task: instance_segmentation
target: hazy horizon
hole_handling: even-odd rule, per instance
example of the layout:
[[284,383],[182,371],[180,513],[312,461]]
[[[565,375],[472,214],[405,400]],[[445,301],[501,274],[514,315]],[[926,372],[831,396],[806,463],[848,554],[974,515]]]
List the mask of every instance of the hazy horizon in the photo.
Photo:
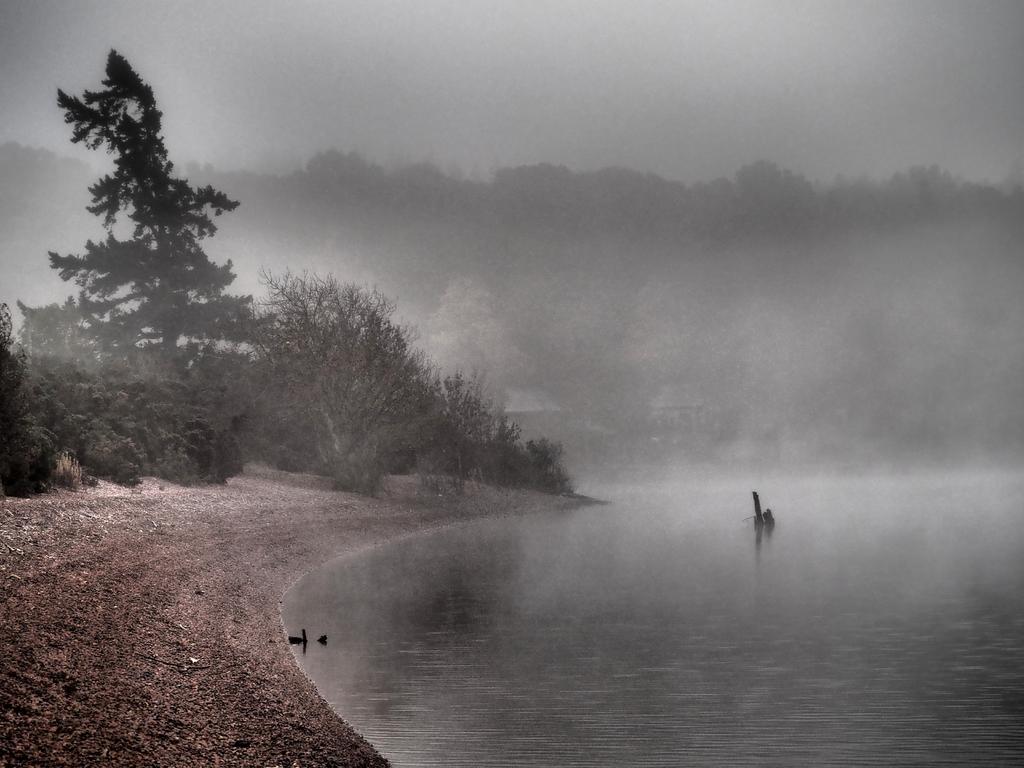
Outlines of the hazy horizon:
[[45,252],[74,253],[104,230],[84,208],[105,156],[72,144],[55,95],[99,89],[108,50],[117,49],[154,90],[176,173],[222,189],[242,206],[220,220],[208,256],[235,264],[234,293],[260,295],[259,269],[313,271],[380,288],[419,329],[419,343],[441,366],[486,372],[497,395],[549,412],[540,428],[583,447],[640,426],[620,453],[642,458],[654,448],[714,457],[718,448],[785,461],[807,457],[962,458],[1024,448],[1021,200],[1011,187],[1024,181],[1024,97],[1024,4],[1004,2],[642,2],[626,8],[611,2],[520,3],[272,2],[168,3],[86,0],[71,5],[44,0],[0,5],[0,93],[6,116],[0,127],[0,227],[1,301],[43,304],[77,292],[49,268]]
[[1024,156],[1024,99],[1019,98],[1019,73],[1024,70],[1024,6],[1012,2],[960,3],[917,0],[899,3],[780,2],[640,3],[626,8],[607,2],[521,3],[300,2],[284,6],[269,2],[167,3],[88,0],[71,4],[46,1],[5,3],[0,9],[0,98],[6,107],[0,142],[14,141],[85,159],[88,153],[71,145],[54,98],[58,87],[72,93],[97,86],[107,51],[113,47],[128,58],[159,95],[170,153],[180,163],[210,163],[219,169],[287,173],[321,150],[353,150],[386,165],[425,161],[481,179],[501,167],[547,162],[581,171],[622,166],[690,183],[729,175],[746,163],[766,158],[818,182],[844,175],[879,177],[908,166],[937,164],[964,178],[1000,182]]

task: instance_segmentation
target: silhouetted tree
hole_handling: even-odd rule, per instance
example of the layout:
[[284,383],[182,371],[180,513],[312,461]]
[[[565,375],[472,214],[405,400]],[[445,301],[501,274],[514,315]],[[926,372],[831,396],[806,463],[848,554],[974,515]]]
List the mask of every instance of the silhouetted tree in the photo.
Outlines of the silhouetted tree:
[[[216,215],[235,209],[239,204],[211,186],[192,188],[185,179],[176,178],[161,133],[162,116],[151,89],[120,54],[110,51],[102,91],[86,91],[80,99],[58,91],[58,102],[73,130],[72,141],[94,149],[103,147],[114,156],[114,171],[90,186],[93,202],[87,210],[102,218],[108,235],[102,242],[87,241],[83,255],[50,255],[51,264],[64,280],[74,279],[81,288],[78,304],[88,330],[107,351],[125,351],[137,346],[158,343],[165,352],[175,351],[182,336],[198,340],[222,338],[230,334],[233,323],[250,299],[222,293],[234,278],[230,261],[221,266],[211,262],[200,242],[217,231],[207,211]],[[114,231],[120,215],[131,224],[130,236],[122,240]]]

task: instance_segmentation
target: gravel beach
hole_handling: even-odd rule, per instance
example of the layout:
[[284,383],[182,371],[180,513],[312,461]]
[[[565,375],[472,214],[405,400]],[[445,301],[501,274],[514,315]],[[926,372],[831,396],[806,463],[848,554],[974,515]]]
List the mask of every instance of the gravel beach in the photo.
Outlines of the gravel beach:
[[462,496],[437,496],[411,477],[391,478],[379,499],[334,491],[320,478],[251,467],[225,485],[185,488],[151,479],[134,489],[107,484],[77,492],[61,491],[28,499],[0,499],[0,766],[384,766],[388,762],[331,710],[293,660],[279,613],[280,597],[297,578],[330,558],[408,534],[477,517],[565,509],[581,503],[574,499],[472,486]]

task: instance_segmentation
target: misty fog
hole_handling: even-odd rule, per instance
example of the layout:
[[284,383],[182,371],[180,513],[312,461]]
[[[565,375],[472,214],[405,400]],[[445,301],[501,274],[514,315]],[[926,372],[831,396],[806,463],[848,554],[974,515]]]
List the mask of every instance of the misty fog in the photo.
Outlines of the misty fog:
[[[1021,305],[1024,202],[1018,187],[965,183],[934,167],[894,173],[890,178],[814,184],[767,161],[744,166],[732,178],[691,185],[619,169],[579,174],[552,164],[501,170],[489,182],[457,178],[424,164],[385,169],[351,153],[328,152],[311,159],[304,170],[283,176],[227,173],[191,165],[190,179],[219,186],[245,202],[222,226],[210,249],[215,258],[235,261],[239,291],[260,295],[258,272],[268,265],[315,271],[378,287],[397,301],[401,316],[415,328],[419,344],[444,368],[478,372],[529,434],[542,432],[564,441],[577,468],[613,462],[738,460],[787,464],[826,460],[859,464],[1008,461],[1024,447],[1024,310]],[[15,264],[19,255],[96,237],[96,226],[80,213],[87,168],[41,151],[6,144],[0,151],[5,170],[5,263]],[[40,304],[69,294],[41,259],[29,260],[4,281],[5,298]]]
[[[4,583],[15,587],[6,672],[20,688],[0,749],[74,749],[68,730],[105,758],[145,737],[159,754],[293,764],[279,754],[344,734],[346,748],[397,765],[852,765],[1020,764],[1024,702],[1024,482],[1024,3],[1013,0],[677,0],[527,2],[414,0],[13,0],[0,6],[0,496],[35,496],[4,518]],[[56,575],[75,579],[38,644],[22,642],[26,626]],[[300,697],[281,667],[291,653],[334,707],[381,750],[381,757],[329,714],[303,678]],[[125,597],[134,615],[168,622],[101,642]],[[151,571],[140,587],[125,575],[136,560]],[[348,554],[301,577],[301,570],[339,550]],[[267,612],[288,582],[282,615]]]
[[211,257],[236,263],[236,291],[260,296],[259,269],[312,270],[383,290],[415,329],[421,346],[445,369],[476,370],[528,432],[545,431],[566,442],[577,462],[741,459],[790,462],[813,458],[860,463],[1004,460],[1024,449],[1024,320],[1018,294],[1024,285],[1020,72],[1024,63],[1024,16],[1016,3],[720,3],[640,4],[628,12],[613,4],[569,3],[547,10],[436,3],[428,10],[396,3],[300,3],[292,12],[271,3],[166,6],[112,1],[79,4],[13,3],[0,10],[5,121],[0,134],[0,300],[39,306],[75,292],[47,267],[46,251],[66,252],[102,232],[83,208],[102,156],[71,148],[53,104],[54,84],[73,89],[90,81],[105,48],[116,44],[152,78],[164,107],[171,153],[193,183],[212,183],[242,202],[209,246]]

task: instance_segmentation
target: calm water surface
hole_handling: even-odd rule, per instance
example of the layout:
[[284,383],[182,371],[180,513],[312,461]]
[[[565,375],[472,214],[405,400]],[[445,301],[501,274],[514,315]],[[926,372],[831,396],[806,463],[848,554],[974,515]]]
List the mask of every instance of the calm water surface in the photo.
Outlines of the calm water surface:
[[[671,483],[587,487],[614,503],[556,516],[482,522],[412,538],[331,563],[304,578],[285,599],[286,625],[331,637],[326,647],[312,643],[299,661],[331,704],[397,766],[955,765],[1024,765],[1024,477],[990,472],[969,477],[922,474],[901,477],[684,479]],[[752,486],[780,520],[774,532],[758,541],[750,522]]]

